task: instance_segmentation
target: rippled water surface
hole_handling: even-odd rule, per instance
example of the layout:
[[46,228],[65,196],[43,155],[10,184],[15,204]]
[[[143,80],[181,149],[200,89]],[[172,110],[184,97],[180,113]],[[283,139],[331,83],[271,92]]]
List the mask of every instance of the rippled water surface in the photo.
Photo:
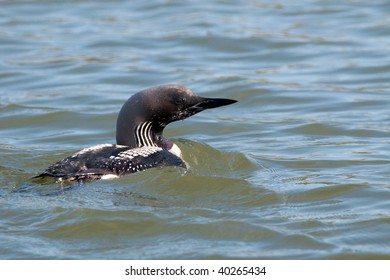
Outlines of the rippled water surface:
[[[390,55],[390,1],[139,1],[10,1],[0,2],[0,259],[186,259],[243,258],[298,259],[390,259]],[[191,167],[188,172],[173,168],[151,170],[118,179],[88,183],[63,193],[60,184],[38,184],[30,179],[50,164],[83,148],[97,144],[114,142],[116,116],[124,101],[141,89],[164,83],[179,83],[204,96],[237,99],[239,103],[201,113],[184,121],[171,124],[164,134],[176,142]]]

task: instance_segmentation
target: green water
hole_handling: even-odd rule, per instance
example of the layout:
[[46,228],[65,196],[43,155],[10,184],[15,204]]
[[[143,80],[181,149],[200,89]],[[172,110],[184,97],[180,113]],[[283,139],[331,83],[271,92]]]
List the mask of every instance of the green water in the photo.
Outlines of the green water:
[[[265,259],[390,259],[390,253],[390,139],[390,56],[390,29],[388,1],[179,1],[1,1],[0,15],[0,259],[209,259],[248,258]],[[155,169],[114,180],[92,182],[63,193],[61,184],[40,185],[30,179],[52,163],[88,146],[114,142],[116,116],[123,103],[134,93],[145,88],[165,83],[179,83],[206,97],[233,98],[239,103],[208,111],[168,126],[164,134],[178,145],[191,168],[186,172],[176,168]]]

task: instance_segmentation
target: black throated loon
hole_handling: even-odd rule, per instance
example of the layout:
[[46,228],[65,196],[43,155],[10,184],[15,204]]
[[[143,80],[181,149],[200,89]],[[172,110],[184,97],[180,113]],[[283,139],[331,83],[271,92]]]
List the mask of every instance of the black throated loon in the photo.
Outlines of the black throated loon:
[[64,180],[77,181],[89,181],[99,179],[105,179],[118,177],[155,167],[178,166],[186,168],[186,164],[181,157],[181,152],[177,145],[163,136],[163,129],[170,123],[178,120],[182,120],[206,109],[214,108],[231,104],[237,102],[236,100],[219,98],[207,98],[196,95],[191,90],[179,85],[162,85],[143,90],[130,97],[123,106],[118,115],[116,137],[117,144],[103,144],[84,149],[73,155],[55,163],[35,178],[39,178],[48,176],[56,178],[60,181]]

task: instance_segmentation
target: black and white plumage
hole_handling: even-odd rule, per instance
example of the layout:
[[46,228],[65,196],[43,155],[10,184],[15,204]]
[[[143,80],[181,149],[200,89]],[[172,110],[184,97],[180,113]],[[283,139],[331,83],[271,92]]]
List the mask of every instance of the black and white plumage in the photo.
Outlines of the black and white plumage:
[[53,177],[60,181],[65,180],[87,181],[102,179],[114,178],[155,167],[175,166],[186,168],[186,164],[181,157],[181,152],[177,145],[163,136],[163,130],[169,123],[186,118],[207,109],[228,105],[236,102],[235,100],[218,98],[207,98],[196,95],[191,90],[179,85],[163,85],[144,90],[135,94],[126,101],[119,113],[117,121],[117,130],[116,135],[117,145],[111,144],[103,144],[84,149],[77,153],[53,164],[35,178]]

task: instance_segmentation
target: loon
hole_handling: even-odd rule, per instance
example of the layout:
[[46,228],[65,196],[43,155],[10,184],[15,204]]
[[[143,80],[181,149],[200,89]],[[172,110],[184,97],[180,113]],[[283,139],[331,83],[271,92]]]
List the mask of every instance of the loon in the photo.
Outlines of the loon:
[[181,151],[177,145],[163,136],[163,130],[169,123],[187,118],[204,110],[227,105],[237,102],[236,100],[220,98],[206,98],[195,94],[189,89],[181,85],[169,84],[145,89],[133,95],[125,102],[118,115],[116,129],[116,144],[102,144],[83,149],[75,154],[57,162],[33,178],[53,177],[58,181],[76,181],[80,182],[115,178],[156,167],[174,166],[188,168],[182,157]]

